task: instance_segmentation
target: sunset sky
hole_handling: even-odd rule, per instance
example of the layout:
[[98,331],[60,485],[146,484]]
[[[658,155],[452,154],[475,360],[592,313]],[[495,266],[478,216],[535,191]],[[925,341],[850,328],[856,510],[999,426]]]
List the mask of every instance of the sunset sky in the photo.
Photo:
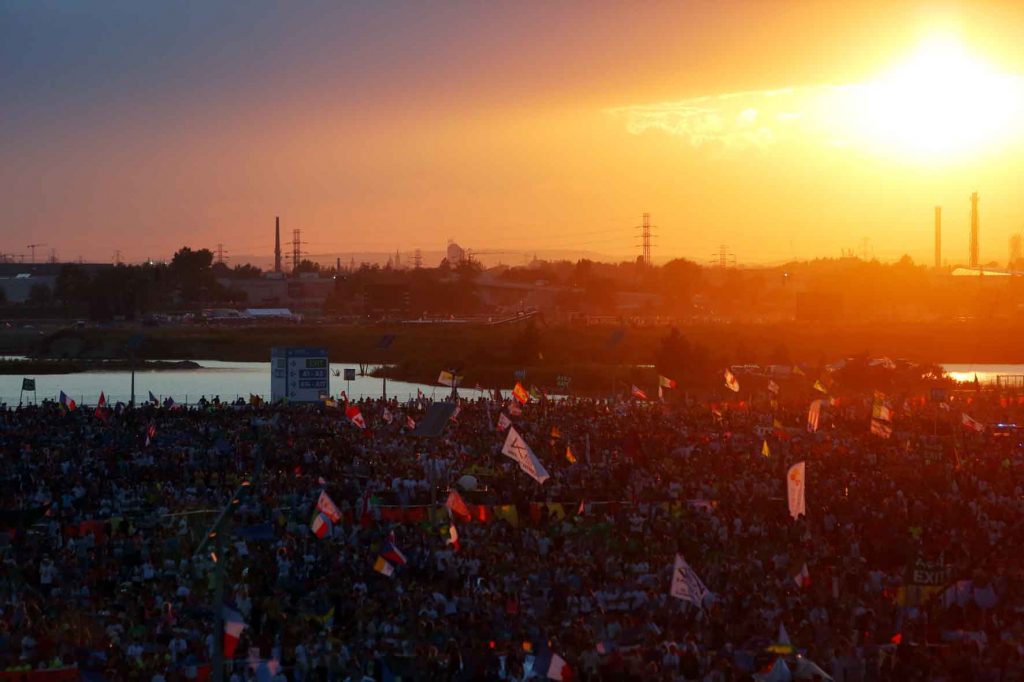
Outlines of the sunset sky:
[[848,248],[891,260],[907,252],[918,262],[932,262],[932,206],[944,206],[944,253],[949,262],[966,261],[971,191],[981,193],[982,260],[1006,261],[1008,236],[1024,228],[1024,3],[754,2],[345,2],[65,2],[0,0],[0,196],[3,200],[2,252],[23,254],[32,241],[56,248],[58,257],[110,261],[117,248],[126,259],[167,258],[181,244],[212,248],[220,241],[230,253],[270,255],[274,215],[281,215],[285,234],[301,227],[309,252],[439,250],[449,237],[475,249],[578,249],[624,256],[637,255],[634,227],[648,210],[657,226],[654,259],[682,256],[705,263],[722,242],[745,264],[834,256]]

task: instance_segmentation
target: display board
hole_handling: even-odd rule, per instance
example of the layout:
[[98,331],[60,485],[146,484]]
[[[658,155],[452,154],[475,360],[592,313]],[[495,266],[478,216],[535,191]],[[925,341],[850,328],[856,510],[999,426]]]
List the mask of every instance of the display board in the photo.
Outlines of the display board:
[[272,349],[271,364],[271,395],[274,402],[283,400],[300,403],[318,402],[325,396],[330,396],[329,379],[329,362],[326,348],[306,347],[276,347]]

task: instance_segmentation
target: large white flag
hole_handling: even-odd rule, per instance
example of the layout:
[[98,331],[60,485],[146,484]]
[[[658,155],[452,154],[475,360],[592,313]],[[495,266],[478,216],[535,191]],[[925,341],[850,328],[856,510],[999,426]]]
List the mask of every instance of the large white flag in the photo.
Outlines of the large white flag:
[[503,454],[517,461],[521,469],[539,483],[543,484],[549,477],[548,473],[530,448],[513,427],[509,427],[508,434],[502,449]]
[[708,592],[707,588],[681,555],[677,554],[675,560],[673,575],[670,591],[672,597],[688,601],[703,609],[704,599]]
[[806,462],[800,462],[790,467],[787,474],[788,507],[791,515],[795,520],[801,515],[806,515],[805,490]]

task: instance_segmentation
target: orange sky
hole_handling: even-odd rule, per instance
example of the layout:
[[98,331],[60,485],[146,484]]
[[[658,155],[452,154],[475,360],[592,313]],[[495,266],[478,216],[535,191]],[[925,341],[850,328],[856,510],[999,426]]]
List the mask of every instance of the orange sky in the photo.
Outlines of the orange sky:
[[[947,260],[966,258],[970,192],[981,192],[982,260],[1006,261],[1008,235],[1024,228],[1024,200],[1020,199],[1022,119],[1014,119],[1024,66],[1024,10],[1010,3],[769,2],[519,4],[491,8],[479,3],[304,4],[300,9],[268,3],[140,6],[135,3],[60,4],[0,2],[0,57],[4,64],[0,180],[5,204],[2,251],[18,254],[32,241],[56,247],[59,257],[110,261],[116,248],[128,259],[167,258],[180,244],[212,248],[220,241],[231,254],[270,254],[274,215],[281,215],[286,236],[298,226],[310,252],[440,250],[448,236],[477,249],[578,249],[620,255],[636,254],[634,227],[646,209],[658,227],[654,258],[681,256],[704,262],[724,242],[743,264],[827,256],[864,246],[884,260],[908,253],[921,262],[931,262],[932,206],[944,205]],[[920,94],[947,118],[915,123],[931,116],[903,86],[875,87],[938,33],[994,74],[983,106],[973,107],[956,81]]]

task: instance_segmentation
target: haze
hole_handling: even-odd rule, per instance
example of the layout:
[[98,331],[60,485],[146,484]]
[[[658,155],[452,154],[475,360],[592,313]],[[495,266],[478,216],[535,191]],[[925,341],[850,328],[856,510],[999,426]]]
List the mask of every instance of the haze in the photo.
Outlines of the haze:
[[724,242],[743,264],[838,256],[845,249],[891,261],[905,253],[924,264],[931,261],[933,205],[943,206],[946,261],[966,262],[971,191],[981,194],[982,261],[1006,259],[1008,237],[1024,228],[1021,175],[1024,9],[1012,3],[689,2],[685,3],[270,3],[10,2],[0,2],[0,195],[3,199],[2,252],[26,255],[28,243],[45,243],[63,259],[167,259],[181,244],[210,248],[221,242],[231,254],[270,254],[274,215],[280,215],[286,235],[301,227],[308,252],[441,249],[449,237],[475,249],[583,249],[632,259],[638,252],[634,227],[647,210],[657,228],[654,260],[682,257],[705,263]]

